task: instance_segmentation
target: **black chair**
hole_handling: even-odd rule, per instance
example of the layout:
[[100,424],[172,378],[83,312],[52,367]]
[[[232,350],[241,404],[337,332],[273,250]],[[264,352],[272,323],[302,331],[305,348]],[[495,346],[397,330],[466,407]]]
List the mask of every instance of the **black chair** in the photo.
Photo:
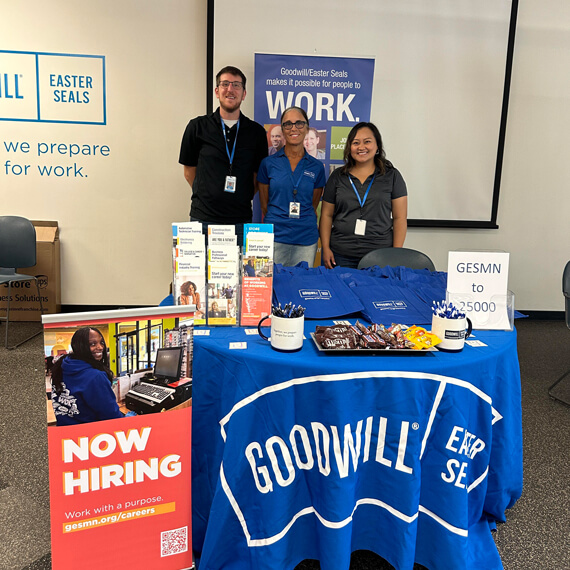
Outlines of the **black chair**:
[[[565,297],[565,319],[567,327],[570,329],[570,260],[566,265],[563,273],[562,286],[563,293]],[[569,370],[564,374],[553,384],[549,387],[548,392],[550,397],[567,405],[570,406],[570,401],[559,395],[558,396],[554,394],[553,389],[570,375],[570,370]]]
[[26,281],[35,281],[41,313],[44,312],[38,281],[35,276],[17,273],[15,269],[33,267],[36,263],[36,234],[34,226],[28,219],[17,216],[0,216],[0,284],[8,283],[6,310],[6,317],[0,317],[0,321],[6,320],[5,348],[10,349],[18,347],[41,333],[41,330],[22,341],[12,346],[8,345],[8,338],[10,314],[10,299],[12,291],[12,283]]
[[428,256],[416,250],[404,248],[381,248],[372,251],[365,255],[360,261],[357,269],[361,269],[374,266],[384,267],[387,266],[395,267],[402,266],[413,269],[428,269],[435,272],[435,266]]

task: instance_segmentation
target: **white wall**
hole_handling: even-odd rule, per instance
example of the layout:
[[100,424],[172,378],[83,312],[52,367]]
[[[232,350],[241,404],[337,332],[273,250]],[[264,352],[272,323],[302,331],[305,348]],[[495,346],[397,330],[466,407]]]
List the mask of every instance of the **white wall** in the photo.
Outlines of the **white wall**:
[[411,229],[406,246],[423,250],[431,256],[438,269],[447,270],[447,250],[452,249],[500,249],[511,252],[509,286],[516,295],[516,309],[551,311],[564,311],[564,302],[561,290],[562,271],[570,256],[570,162],[567,157],[569,150],[570,108],[570,3],[564,0],[526,0],[519,4],[518,28],[516,37],[511,92],[497,230],[443,230]]
[[[79,0],[75,2],[31,0],[4,10],[0,22],[0,50],[105,55],[106,69],[107,125],[64,124],[0,121],[0,213],[25,216],[32,219],[58,220],[60,228],[63,304],[111,305],[153,305],[167,295],[172,278],[171,261],[171,221],[188,221],[190,189],[183,177],[178,155],[183,131],[189,119],[206,111],[204,80],[206,72],[206,2],[199,0],[169,0],[162,2],[134,0]],[[40,141],[83,144],[104,144],[110,147],[109,157],[38,157],[33,154]],[[44,178],[37,173],[38,164],[71,164],[82,164],[85,177]],[[2,143],[7,141],[28,141],[33,149],[28,155],[8,154]],[[29,176],[6,175],[4,166],[6,159],[31,165]],[[0,112],[7,102],[0,99]],[[29,79],[24,73],[22,83]]]
[[[187,220],[190,194],[177,161],[181,135],[189,118],[205,112],[206,1],[141,2],[137,0],[58,2],[44,3],[34,0],[20,6],[16,3],[0,22],[1,49],[107,55],[108,126],[104,127],[0,122],[0,141],[11,137],[58,140],[100,141],[112,148],[112,160],[84,161],[92,168],[93,178],[47,184],[43,181],[8,178],[0,170],[0,213],[60,221],[62,252],[62,300],[63,304],[122,305],[155,304],[165,296],[170,282],[170,222]],[[511,252],[509,287],[515,292],[517,309],[562,311],[561,272],[570,255],[570,209],[568,143],[570,128],[570,6],[567,0],[526,0],[520,4],[499,214],[499,230],[455,230],[411,229],[405,245],[428,252],[439,269],[446,270],[449,249],[500,249]],[[238,26],[247,34],[247,21]]]

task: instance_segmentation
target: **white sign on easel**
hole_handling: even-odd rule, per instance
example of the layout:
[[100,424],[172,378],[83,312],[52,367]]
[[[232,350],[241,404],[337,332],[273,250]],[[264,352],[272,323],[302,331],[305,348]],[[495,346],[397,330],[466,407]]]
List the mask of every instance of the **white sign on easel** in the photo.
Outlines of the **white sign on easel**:
[[474,329],[487,329],[506,330],[512,328],[512,322],[508,315],[512,309],[512,297],[508,290],[508,276],[509,254],[504,252],[474,252],[454,251],[449,252],[447,294],[448,299],[471,319]]

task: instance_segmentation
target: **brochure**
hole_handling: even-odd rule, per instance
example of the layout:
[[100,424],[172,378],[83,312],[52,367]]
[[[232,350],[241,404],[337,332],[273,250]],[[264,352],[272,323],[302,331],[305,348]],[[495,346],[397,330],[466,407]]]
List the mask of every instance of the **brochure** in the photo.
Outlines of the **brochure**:
[[206,297],[206,282],[205,237],[202,233],[202,225],[197,222],[186,222],[182,223],[173,223],[173,293],[175,305],[196,305],[195,322],[198,325],[206,323],[205,309]]
[[260,320],[271,313],[273,266],[273,255],[274,237],[272,224],[244,224],[243,274],[242,282],[241,315],[240,321],[242,325],[257,325]]
[[235,245],[211,245],[208,249],[208,283],[207,287],[208,307],[207,319],[209,325],[238,325],[237,312],[237,302],[239,287],[239,247]]

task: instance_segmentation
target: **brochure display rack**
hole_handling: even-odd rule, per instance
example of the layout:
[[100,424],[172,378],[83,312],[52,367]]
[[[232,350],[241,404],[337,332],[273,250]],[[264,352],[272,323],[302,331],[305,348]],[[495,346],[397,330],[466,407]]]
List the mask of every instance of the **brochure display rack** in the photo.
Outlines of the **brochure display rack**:
[[239,249],[234,226],[219,226],[213,225],[209,227],[207,264],[207,298],[208,304],[207,321],[209,325],[234,325],[238,324],[236,300],[238,296],[239,284]]
[[273,273],[273,257],[274,237],[272,224],[244,224],[244,244],[242,260],[243,264],[243,271],[241,305],[241,325],[257,325],[260,319],[270,314],[271,308]]
[[173,297],[176,305],[192,304],[196,306],[195,325],[257,325],[260,319],[270,314],[272,297],[274,236],[272,224],[244,224],[243,251],[237,241],[234,225],[208,225],[207,248],[202,230],[202,224],[197,222],[172,223],[173,237]]
[[205,262],[205,237],[202,233],[201,224],[196,222],[172,223],[173,243],[173,294],[176,305],[196,305],[195,321],[197,325],[206,323],[205,307],[206,303]]

